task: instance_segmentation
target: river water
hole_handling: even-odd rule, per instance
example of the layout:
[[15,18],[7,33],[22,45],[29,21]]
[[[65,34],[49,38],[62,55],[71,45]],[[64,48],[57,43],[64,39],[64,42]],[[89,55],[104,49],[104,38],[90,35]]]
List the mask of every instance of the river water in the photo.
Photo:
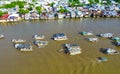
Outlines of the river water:
[[[111,40],[103,38],[99,38],[99,42],[95,43],[91,43],[85,40],[85,38],[92,37],[96,37],[95,35],[102,33],[110,32],[114,34],[114,36],[120,36],[120,19],[118,18],[82,18],[80,19],[73,19],[53,20],[43,20],[27,21],[23,21],[12,23],[1,23],[0,28],[0,33],[5,35],[5,38],[0,40],[0,74],[120,74],[120,69],[119,71],[120,65],[120,54],[116,55],[107,55],[100,52],[100,48],[104,48],[108,47],[113,48],[120,52],[120,47],[118,47],[114,46],[111,42]],[[34,46],[33,47],[33,51],[31,52],[21,52],[14,48],[12,43],[11,40],[15,38],[19,38],[26,39],[28,44],[29,43]],[[73,56],[67,55],[66,54],[62,52],[58,52],[59,49],[64,49],[63,44],[65,44],[66,43],[76,43],[80,46],[82,50],[82,54]],[[49,41],[48,45],[44,48],[38,49],[33,43],[33,41],[32,36],[36,34],[44,34],[45,36],[45,40]],[[64,33],[70,38],[66,41],[55,41],[51,39],[54,33]],[[82,31],[92,31],[94,34],[94,36],[82,36],[78,33]],[[107,57],[109,61],[99,63],[96,59],[98,57]]]

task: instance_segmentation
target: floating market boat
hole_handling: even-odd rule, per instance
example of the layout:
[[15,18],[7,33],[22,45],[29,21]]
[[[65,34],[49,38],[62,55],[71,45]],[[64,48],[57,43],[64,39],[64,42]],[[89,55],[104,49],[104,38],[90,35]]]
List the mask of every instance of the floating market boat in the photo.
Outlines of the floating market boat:
[[113,37],[112,40],[113,40],[115,45],[118,46],[120,46],[120,38],[118,37]]
[[93,33],[91,32],[87,32],[83,31],[82,33],[81,31],[81,35],[93,35]]
[[53,37],[53,39],[58,41],[63,40],[67,40],[68,39],[66,35],[63,33],[57,33],[59,34],[54,34]]
[[111,39],[115,42],[120,42],[120,38],[118,37],[114,37]]
[[114,35],[111,33],[103,33],[105,34],[101,34],[98,36],[106,38],[110,38]]
[[27,40],[19,39],[12,39],[12,42],[15,43],[25,43],[26,41]]
[[29,44],[15,44],[15,48],[21,51],[32,51],[33,50],[31,45]]
[[102,49],[101,53],[102,52],[106,54],[119,54],[115,49],[109,48],[104,48],[106,49]]
[[42,34],[38,35],[34,35],[33,38],[36,39],[44,39],[46,37]]
[[76,55],[82,53],[81,50],[81,49],[78,44],[65,44],[65,46],[67,49],[66,48],[66,53],[70,54],[71,55]]
[[99,57],[97,58],[98,62],[105,62],[109,60],[105,57]]
[[120,46],[120,42],[115,42],[116,47],[117,46]]
[[88,41],[93,42],[98,42],[98,38],[88,38]]
[[48,41],[43,41],[37,40],[33,43],[36,44],[38,48],[42,48],[46,46],[47,44],[48,46]]

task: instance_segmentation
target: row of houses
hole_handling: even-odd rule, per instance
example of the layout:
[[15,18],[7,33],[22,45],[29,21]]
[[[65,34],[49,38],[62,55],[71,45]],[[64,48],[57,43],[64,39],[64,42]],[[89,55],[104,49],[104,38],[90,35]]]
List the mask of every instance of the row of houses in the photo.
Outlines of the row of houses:
[[[9,9],[5,9],[2,11],[7,11],[8,13],[9,14],[4,14],[0,19],[1,19],[0,21],[3,22],[3,21],[6,22],[11,21],[9,20],[14,21],[18,21],[22,19],[30,20],[35,19],[54,19],[58,18],[56,19],[60,18],[58,19],[65,18],[69,18],[84,17],[119,17],[120,15],[120,4],[116,4],[115,1],[111,5],[107,5],[103,4],[105,5],[97,4],[88,5],[86,4],[85,6],[73,7],[68,7],[70,6],[66,3],[62,1],[59,1],[55,3],[52,7],[49,5],[45,5],[46,2],[43,3],[43,4],[39,2],[37,3],[39,4],[35,4],[35,7],[33,7],[31,11],[28,12],[30,13],[23,14],[19,14],[19,7],[15,6],[17,7]],[[35,8],[37,6],[42,6],[42,11],[39,15],[36,9]],[[29,8],[29,5],[25,5],[24,8],[25,10],[28,6]],[[67,11],[61,12],[60,12],[61,9],[66,10],[68,11],[66,12]]]

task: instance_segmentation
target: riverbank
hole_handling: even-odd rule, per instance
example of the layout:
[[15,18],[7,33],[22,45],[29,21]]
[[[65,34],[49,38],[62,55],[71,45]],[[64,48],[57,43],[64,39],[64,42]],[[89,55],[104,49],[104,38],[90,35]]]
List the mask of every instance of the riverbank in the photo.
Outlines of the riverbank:
[[83,16],[81,17],[75,16],[72,18],[65,16],[67,17],[63,16],[62,18],[57,18],[53,17],[51,18],[47,17],[43,17],[39,18],[40,17],[36,18],[28,19],[20,18],[19,20],[15,19],[14,20],[12,19],[0,20],[0,23],[10,23],[14,22],[12,23],[16,22],[27,21],[33,21],[46,20],[57,20],[55,21],[59,20],[72,19],[70,20],[75,19],[79,19],[79,20],[88,18],[95,19],[105,19],[109,18],[113,19],[114,18],[115,19],[120,18],[119,16],[114,17],[116,16],[101,16],[103,17],[97,16],[92,16],[94,17],[88,16]]

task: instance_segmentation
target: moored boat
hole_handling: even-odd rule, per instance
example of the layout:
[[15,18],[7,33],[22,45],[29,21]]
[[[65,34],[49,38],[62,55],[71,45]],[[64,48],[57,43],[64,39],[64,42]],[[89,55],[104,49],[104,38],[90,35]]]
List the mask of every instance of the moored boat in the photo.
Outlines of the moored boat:
[[116,47],[117,46],[120,46],[120,42],[115,42]]
[[120,37],[113,37],[112,40],[118,42],[120,42]]
[[54,34],[53,37],[53,39],[57,41],[66,40],[68,39],[66,35],[63,33],[57,33],[59,34]]
[[107,54],[111,54],[111,55],[115,54],[119,54],[120,53],[115,50],[116,49],[109,48],[104,48],[106,49],[101,49],[101,52]]
[[27,41],[23,39],[12,39],[12,42],[15,43],[25,43]]
[[46,37],[42,34],[38,35],[34,35],[33,38],[36,39],[44,39]]
[[48,46],[48,41],[45,41],[37,40],[34,42],[35,46],[36,44],[38,48],[42,48],[46,46],[47,44]]
[[118,37],[113,37],[112,39],[114,44],[117,46],[120,46],[120,38]]
[[32,46],[29,44],[15,44],[15,48],[21,51],[33,51]]
[[106,57],[99,57],[97,58],[98,62],[104,62],[108,61]]
[[5,37],[4,36],[3,34],[0,34],[0,39]]
[[81,49],[78,44],[65,44],[65,46],[67,49],[66,48],[66,53],[67,53],[71,55],[75,55],[83,53],[81,51]]
[[91,32],[87,32],[83,31],[82,33],[81,31],[81,35],[93,35],[93,33]]
[[98,38],[88,38],[88,41],[93,42],[98,42]]
[[98,36],[106,38],[110,38],[114,35],[111,33],[103,33],[105,34],[101,34]]

